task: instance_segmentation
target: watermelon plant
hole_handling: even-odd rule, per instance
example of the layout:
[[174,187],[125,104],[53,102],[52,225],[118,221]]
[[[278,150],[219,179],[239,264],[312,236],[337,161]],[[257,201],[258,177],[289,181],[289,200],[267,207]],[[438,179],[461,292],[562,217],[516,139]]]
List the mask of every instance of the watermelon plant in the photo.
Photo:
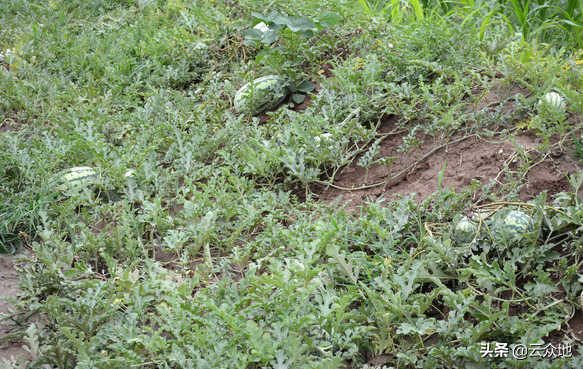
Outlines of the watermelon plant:
[[[583,174],[569,174],[566,192],[552,192],[567,182],[559,175],[554,187],[535,195],[529,182],[570,135],[580,136],[581,94],[578,62],[574,56],[568,73],[561,69],[579,31],[579,2],[568,1],[555,6],[533,6],[517,20],[510,2],[302,0],[279,2],[259,0],[57,1],[3,1],[0,13],[0,50],[14,50],[0,65],[0,251],[27,250],[12,261],[0,260],[0,281],[12,306],[0,315],[0,348],[25,346],[17,358],[0,358],[0,368],[261,368],[336,369],[348,367],[440,368],[581,367],[580,334],[568,329],[578,317],[583,290],[581,252],[583,204],[579,195]],[[518,143],[516,124],[526,119],[538,99],[553,88],[565,101],[562,125],[547,124],[528,150]],[[486,344],[535,345],[550,341],[572,344],[573,357],[489,357],[480,351]],[[116,201],[97,201],[73,194],[99,187],[102,194],[115,187]],[[567,18],[560,9],[571,17],[562,29],[535,19],[545,13]],[[559,116],[549,111],[535,115],[541,124]],[[304,101],[301,108],[277,109],[280,103]],[[60,172],[69,163],[91,163],[92,167],[76,167]],[[553,156],[553,167],[575,164]],[[269,120],[255,114],[269,111]]]
[[[313,52],[305,42],[319,35],[323,34],[325,29],[330,29],[341,21],[342,17],[332,11],[323,11],[317,20],[313,20],[303,17],[284,16],[277,11],[273,11],[267,15],[253,12],[255,26],[244,31],[245,40],[244,45],[252,46],[259,51],[255,58],[255,62],[261,62],[271,69],[276,70],[281,74],[286,74],[292,76],[287,84],[287,88],[292,94],[291,100],[298,104],[303,102],[307,93],[312,92],[316,86],[308,80],[296,77],[300,74],[298,69],[304,66],[311,58],[306,55]],[[294,38],[284,43],[278,42],[280,38],[279,34],[286,34],[301,35],[300,39]],[[270,54],[273,60],[262,60]]]

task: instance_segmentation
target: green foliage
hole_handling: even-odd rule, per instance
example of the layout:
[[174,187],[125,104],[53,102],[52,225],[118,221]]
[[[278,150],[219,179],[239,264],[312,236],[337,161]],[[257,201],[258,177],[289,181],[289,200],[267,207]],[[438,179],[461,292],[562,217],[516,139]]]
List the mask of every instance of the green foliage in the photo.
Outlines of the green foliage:
[[369,15],[384,18],[390,16],[391,20],[398,23],[405,19],[412,21],[421,21],[426,18],[441,21],[445,18],[463,19],[463,23],[469,22],[473,23],[480,33],[480,39],[483,40],[487,29],[493,27],[497,23],[503,24],[507,31],[507,35],[520,34],[523,40],[530,42],[534,41],[552,43],[559,45],[566,43],[573,47],[583,47],[583,7],[580,1],[572,0],[557,2],[538,0],[461,1],[395,0],[356,0],[361,8]]
[[[580,306],[583,283],[580,277],[583,206],[579,196],[583,175],[569,175],[572,190],[550,197],[544,192],[528,203],[513,202],[524,177],[538,163],[534,153],[517,146],[518,169],[504,168],[501,187],[474,182],[459,194],[445,185],[452,161],[441,160],[434,180],[438,191],[423,200],[407,194],[389,202],[378,184],[370,183],[369,172],[383,166],[389,168],[405,154],[417,165],[416,148],[456,135],[484,140],[508,136],[519,120],[542,136],[541,155],[551,151],[550,136],[570,134],[577,154],[582,149],[575,121],[581,114],[581,54],[565,50],[580,41],[581,8],[574,0],[555,5],[531,2],[439,1],[292,1],[280,4],[258,1],[70,1],[24,2],[4,0],[0,23],[0,252],[15,252],[24,245],[32,250],[18,265],[21,292],[5,320],[14,330],[0,340],[21,339],[30,356],[1,360],[0,368],[55,366],[61,368],[318,368],[367,367],[370,357],[385,355],[388,367],[543,367],[549,363],[534,357],[518,362],[513,358],[484,359],[480,352],[482,342],[537,343],[559,336]],[[233,114],[233,97],[238,87],[260,75],[277,73],[285,78],[295,104],[306,103],[303,111],[285,105],[261,118]],[[318,185],[343,190],[335,179],[346,166],[367,168],[362,185],[381,195],[362,204],[324,203],[313,198]],[[53,191],[54,175],[72,166],[90,166],[102,173],[96,191],[62,195]],[[480,230],[467,245],[458,245],[454,226],[479,205],[489,204],[490,215],[475,224]],[[505,217],[515,209],[532,216],[532,228],[515,238],[503,229]],[[561,115],[536,111],[536,102],[550,90],[561,92],[567,104]],[[483,97],[497,90],[501,99],[479,110]],[[561,368],[578,362],[566,358],[552,362]],[[403,138],[392,148],[385,144],[395,134]],[[251,27],[261,22],[269,29],[264,32]]]
[[[298,65],[307,60],[303,55],[294,55],[298,51],[296,45],[304,43],[296,37],[287,40],[287,46],[274,46],[279,39],[279,34],[286,35],[284,34],[298,35],[302,37],[307,41],[322,33],[325,30],[333,27],[342,20],[341,16],[333,12],[327,10],[322,12],[318,18],[313,20],[305,17],[301,17],[285,16],[274,10],[266,16],[256,12],[252,12],[255,27],[244,31],[245,41],[244,43],[249,46],[254,46],[258,49],[262,46],[262,50],[257,54],[256,61],[260,61],[266,56],[273,53],[277,53],[281,57],[294,57],[294,64]],[[263,25],[263,29],[257,27]],[[294,49],[291,48],[294,43]]]
[[574,145],[573,150],[576,156],[581,160],[583,160],[583,139],[579,139],[575,134],[573,134],[572,139],[573,139],[573,143]]

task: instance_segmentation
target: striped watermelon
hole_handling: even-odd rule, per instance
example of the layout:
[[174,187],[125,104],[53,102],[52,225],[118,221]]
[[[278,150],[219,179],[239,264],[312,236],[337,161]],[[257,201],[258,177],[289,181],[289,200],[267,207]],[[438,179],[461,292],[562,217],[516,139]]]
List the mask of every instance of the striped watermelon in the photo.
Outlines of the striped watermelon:
[[257,79],[243,86],[236,94],[234,100],[234,104],[235,110],[239,113],[250,113],[254,116],[269,110],[273,109],[283,102],[287,96],[287,91],[284,79],[276,75],[269,75]]
[[522,237],[524,233],[531,232],[535,229],[530,216],[520,211],[512,211],[503,219],[502,226],[509,236],[516,239]]
[[56,190],[61,191],[80,192],[87,188],[91,188],[98,180],[99,178],[97,174],[93,168],[89,167],[74,167],[61,172],[59,180],[59,184]]
[[457,224],[454,230],[454,239],[457,243],[462,245],[460,246],[466,246],[472,242],[476,236],[478,229],[477,224],[472,221],[468,217],[464,216]]
[[549,92],[545,95],[543,100],[539,100],[539,109],[544,109],[545,107],[549,107],[556,110],[560,111],[564,110],[566,106],[564,101],[562,97],[559,93],[551,91],[552,92]]

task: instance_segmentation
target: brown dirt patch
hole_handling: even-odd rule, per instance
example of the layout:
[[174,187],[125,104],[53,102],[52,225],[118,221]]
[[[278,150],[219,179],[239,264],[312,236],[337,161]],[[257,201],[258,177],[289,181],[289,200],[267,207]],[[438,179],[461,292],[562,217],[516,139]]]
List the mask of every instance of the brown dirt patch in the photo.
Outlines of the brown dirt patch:
[[571,334],[575,337],[580,340],[583,340],[583,313],[581,310],[577,310],[574,315],[572,319],[568,321],[567,326],[567,334]]
[[[507,114],[513,109],[515,104],[507,100],[511,97],[518,94],[525,96],[528,96],[532,93],[526,88],[519,85],[508,86],[506,85],[498,84],[487,91],[474,107],[476,111],[485,109],[492,110],[500,109],[502,114]],[[481,91],[475,91],[476,95]]]
[[[0,319],[3,319],[1,314],[8,313],[12,305],[12,304],[4,299],[8,298],[16,298],[20,291],[17,286],[19,282],[18,275],[14,267],[14,259],[17,257],[13,255],[0,255]],[[20,354],[28,355],[22,348],[23,342],[20,340],[8,340],[0,345],[0,358],[10,358],[11,356],[16,357]],[[6,322],[0,321],[0,338],[4,337],[11,332],[11,327]]]
[[[314,186],[313,190],[323,201],[330,203],[342,196],[342,203],[352,200],[346,211],[350,211],[367,201],[374,201],[382,196],[388,200],[395,200],[398,195],[415,194],[418,201],[424,200],[438,189],[438,176],[446,162],[441,188],[452,188],[457,192],[467,188],[474,179],[485,185],[494,180],[500,186],[512,180],[521,178],[524,185],[519,192],[519,198],[526,202],[547,189],[549,195],[571,190],[566,174],[572,174],[581,170],[578,160],[569,150],[556,151],[552,154],[544,155],[533,149],[540,143],[540,138],[529,132],[519,132],[514,137],[517,147],[510,139],[490,138],[473,136],[465,139],[466,133],[461,131],[448,138],[435,138],[422,132],[415,136],[422,144],[406,153],[397,151],[403,143],[404,133],[388,136],[381,144],[380,153],[374,158],[387,157],[397,157],[390,168],[380,164],[376,164],[370,167],[367,174],[366,168],[357,165],[358,157],[349,165],[343,168],[335,178],[334,185],[345,188],[341,189],[332,187]],[[523,175],[520,169],[525,164],[518,151],[529,152],[531,163],[546,159]],[[384,117],[379,132],[388,133],[396,127],[396,119],[392,117]],[[555,142],[559,142],[559,137],[555,137]]]
[[[22,119],[22,118],[18,116],[18,112],[14,110],[5,110],[4,112],[0,111],[0,133],[2,133],[21,130],[26,124]],[[23,136],[26,140],[31,135],[27,134]]]

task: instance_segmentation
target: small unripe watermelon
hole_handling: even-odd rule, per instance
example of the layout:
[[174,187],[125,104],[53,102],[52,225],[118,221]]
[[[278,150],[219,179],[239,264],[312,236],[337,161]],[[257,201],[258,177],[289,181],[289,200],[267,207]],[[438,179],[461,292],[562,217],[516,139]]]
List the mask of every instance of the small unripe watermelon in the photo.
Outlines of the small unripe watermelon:
[[492,211],[483,210],[479,211],[473,215],[472,214],[471,220],[477,223],[481,221],[486,223],[489,224],[491,215],[495,212]]
[[509,236],[516,238],[521,238],[525,233],[534,231],[534,227],[530,216],[520,211],[511,211],[504,219],[501,226],[505,229]]
[[455,241],[460,244],[465,245],[469,244],[476,236],[478,229],[477,225],[473,222],[467,217],[463,217],[458,223],[454,229],[454,233]]
[[254,116],[269,110],[273,109],[283,102],[287,96],[287,91],[284,79],[276,75],[269,75],[257,79],[243,86],[236,94],[234,100],[234,108],[239,113],[250,113]]
[[91,187],[97,183],[99,178],[97,174],[93,168],[89,167],[74,167],[61,172],[59,180],[57,190],[59,191],[63,191],[67,190],[71,192],[80,192],[87,188]]
[[547,93],[544,97],[544,99],[539,101],[539,109],[544,109],[545,106],[556,110],[561,111],[565,109],[565,103],[562,97],[559,93],[551,91]]

